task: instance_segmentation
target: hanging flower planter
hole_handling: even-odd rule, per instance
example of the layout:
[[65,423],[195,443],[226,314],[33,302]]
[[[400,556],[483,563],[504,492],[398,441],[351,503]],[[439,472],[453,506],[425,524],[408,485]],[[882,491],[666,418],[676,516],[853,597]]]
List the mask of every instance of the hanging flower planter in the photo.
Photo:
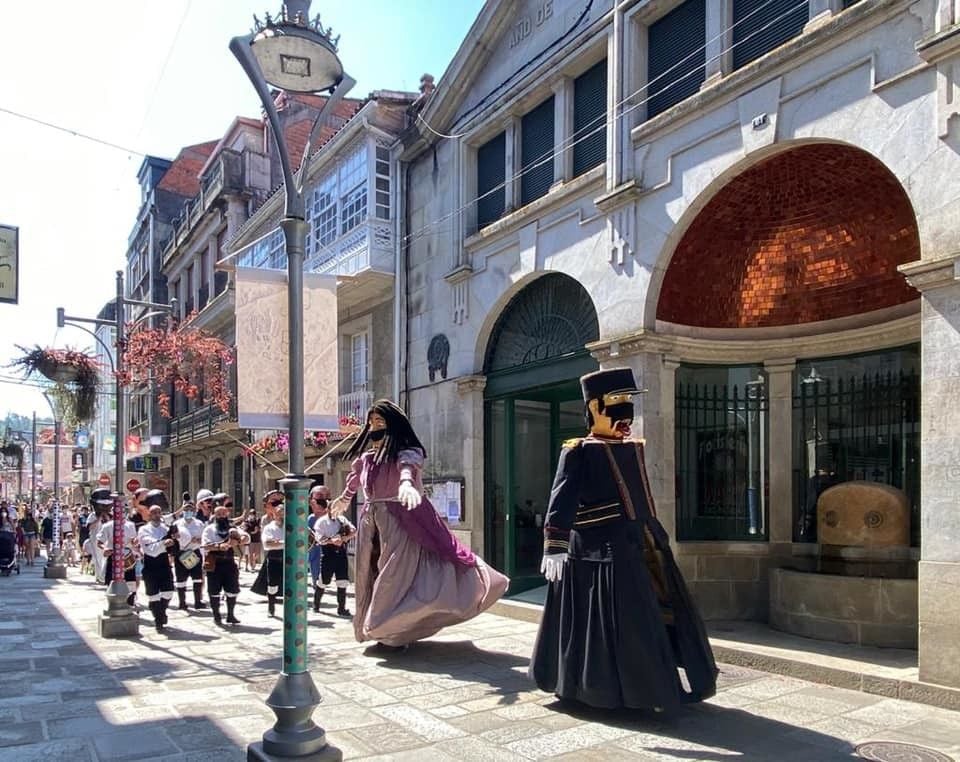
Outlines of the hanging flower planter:
[[0,456],[15,460],[17,471],[21,469],[23,461],[23,450],[21,446],[13,442],[4,442],[0,447]]
[[64,349],[42,348],[37,346],[29,350],[21,346],[17,346],[24,354],[10,363],[8,367],[17,369],[28,375],[38,373],[54,383],[54,390],[66,408],[64,415],[78,422],[90,420],[95,413],[100,387],[100,367],[95,358],[81,351],[68,348]]
[[127,338],[121,352],[121,371],[116,375],[122,387],[156,383],[158,403],[162,416],[170,418],[171,388],[191,399],[202,396],[225,412],[229,412],[232,399],[230,388],[229,366],[234,362],[233,349],[218,338],[198,329],[186,327],[140,328],[133,329]]

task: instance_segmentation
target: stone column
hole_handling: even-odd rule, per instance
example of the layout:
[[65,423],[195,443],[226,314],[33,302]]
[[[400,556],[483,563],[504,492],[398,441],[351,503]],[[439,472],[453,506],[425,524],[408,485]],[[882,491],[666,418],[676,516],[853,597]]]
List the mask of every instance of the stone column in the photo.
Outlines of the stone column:
[[768,535],[770,544],[788,544],[792,542],[793,514],[794,497],[792,492],[793,412],[793,374],[796,364],[795,358],[764,361],[764,366],[767,376],[768,414],[769,492],[768,515]]
[[484,548],[484,391],[487,379],[480,374],[461,378],[456,381],[458,393],[462,399],[463,421],[463,457],[465,484],[465,504],[463,508],[463,523],[462,528],[470,532],[470,546],[474,551],[482,553]]
[[565,76],[553,84],[554,104],[554,185],[559,185],[571,179],[573,166],[573,146],[575,139],[573,135],[573,81]]
[[908,282],[922,293],[921,330],[921,555],[918,572],[919,676],[922,681],[960,688],[960,598],[956,595],[960,587],[960,430],[960,257],[960,252],[942,261],[913,263],[899,267]]

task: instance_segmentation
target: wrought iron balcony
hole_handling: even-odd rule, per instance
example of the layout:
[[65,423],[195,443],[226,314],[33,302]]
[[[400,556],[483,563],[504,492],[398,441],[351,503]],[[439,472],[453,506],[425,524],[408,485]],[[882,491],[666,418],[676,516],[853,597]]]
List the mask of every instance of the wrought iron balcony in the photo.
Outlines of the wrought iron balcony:
[[224,412],[217,406],[209,404],[175,417],[169,421],[169,445],[170,449],[186,447],[192,445],[198,448],[210,446],[212,437],[226,438],[222,432],[237,429],[237,419],[236,402],[234,399],[228,412]]
[[374,398],[374,394],[372,391],[362,390],[339,395],[338,404],[338,412],[341,419],[354,416],[360,421],[364,420],[368,409],[372,405]]

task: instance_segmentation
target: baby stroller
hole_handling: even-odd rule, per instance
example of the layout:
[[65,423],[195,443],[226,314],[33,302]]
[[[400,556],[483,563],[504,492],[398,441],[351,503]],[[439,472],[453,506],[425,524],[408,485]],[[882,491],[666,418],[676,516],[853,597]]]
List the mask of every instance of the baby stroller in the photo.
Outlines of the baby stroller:
[[18,560],[18,551],[15,533],[8,531],[0,531],[0,576],[9,576],[12,571],[16,570],[17,574],[21,574]]

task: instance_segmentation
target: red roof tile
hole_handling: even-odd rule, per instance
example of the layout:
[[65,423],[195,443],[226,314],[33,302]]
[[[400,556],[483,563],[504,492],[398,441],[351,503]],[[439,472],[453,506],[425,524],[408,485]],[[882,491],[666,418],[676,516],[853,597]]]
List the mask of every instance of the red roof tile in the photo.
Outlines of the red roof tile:
[[157,188],[189,197],[194,197],[200,192],[200,186],[199,175],[209,156],[213,153],[219,142],[215,140],[203,143],[185,147],[181,150],[158,184]]

